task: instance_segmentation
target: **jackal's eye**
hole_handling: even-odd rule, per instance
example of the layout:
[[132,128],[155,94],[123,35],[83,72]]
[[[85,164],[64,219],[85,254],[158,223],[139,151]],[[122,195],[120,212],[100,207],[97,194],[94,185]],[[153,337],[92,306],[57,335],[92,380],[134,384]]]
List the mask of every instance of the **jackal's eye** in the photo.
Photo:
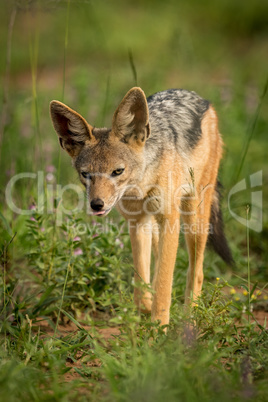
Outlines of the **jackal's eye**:
[[111,175],[111,176],[115,177],[113,176],[118,176],[122,174],[123,173],[125,169],[124,168],[120,168],[115,170],[114,170]]
[[91,176],[89,172],[83,171],[82,170],[81,174],[85,179],[90,180],[91,178]]

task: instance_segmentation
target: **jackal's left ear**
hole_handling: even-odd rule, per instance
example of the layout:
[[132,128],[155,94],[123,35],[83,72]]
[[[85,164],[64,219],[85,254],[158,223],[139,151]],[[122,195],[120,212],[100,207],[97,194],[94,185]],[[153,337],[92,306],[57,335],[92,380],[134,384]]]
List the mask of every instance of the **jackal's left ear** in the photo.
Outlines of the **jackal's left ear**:
[[133,141],[143,146],[150,134],[149,113],[146,97],[144,93],[141,88],[134,87],[127,93],[118,107],[114,114],[112,124],[112,128],[116,136],[120,137],[123,141],[129,143]]
[[56,132],[58,134],[61,147],[72,157],[75,157],[79,152],[87,140],[93,140],[92,130],[92,126],[90,126],[82,116],[64,104],[58,101],[52,101],[50,104],[50,113],[53,125]]

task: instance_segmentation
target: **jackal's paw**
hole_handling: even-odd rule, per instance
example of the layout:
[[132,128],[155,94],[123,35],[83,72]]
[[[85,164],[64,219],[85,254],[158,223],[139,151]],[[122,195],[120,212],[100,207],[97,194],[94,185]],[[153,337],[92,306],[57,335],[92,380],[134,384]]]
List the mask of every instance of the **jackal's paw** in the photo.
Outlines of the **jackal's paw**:
[[152,297],[151,293],[147,292],[142,295],[142,296],[139,294],[134,295],[134,299],[135,303],[140,311],[147,314],[151,313],[152,305]]
[[153,308],[152,309],[152,321],[160,321],[161,325],[168,325],[169,323],[169,309],[167,310],[164,309],[160,310],[160,311]]

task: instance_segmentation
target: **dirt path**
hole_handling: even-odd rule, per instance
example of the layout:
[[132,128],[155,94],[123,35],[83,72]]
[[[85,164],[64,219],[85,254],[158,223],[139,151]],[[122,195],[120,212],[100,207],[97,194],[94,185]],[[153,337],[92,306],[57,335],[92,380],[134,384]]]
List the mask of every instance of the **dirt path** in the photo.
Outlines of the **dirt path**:
[[[81,379],[81,375],[79,374],[79,370],[82,366],[91,367],[100,367],[101,363],[98,359],[94,359],[86,362],[82,362],[83,352],[82,350],[76,353],[76,362],[71,359],[67,359],[66,363],[66,367],[71,368],[64,376],[66,382],[70,382],[76,379]],[[96,329],[100,337],[104,340],[108,340],[115,336],[120,335],[120,331],[119,327],[108,327],[104,328],[96,326],[94,326],[94,332]],[[71,321],[66,324],[60,324],[58,327],[57,336],[61,335],[63,337],[76,332],[78,330],[76,325]],[[264,327],[267,327],[268,319],[268,312],[263,310],[257,310],[253,312],[255,320],[258,324]],[[45,320],[37,323],[40,325],[40,330],[42,334],[54,337],[54,331]],[[84,329],[90,333],[92,331],[93,327],[89,325],[80,324]],[[88,393],[88,389],[85,389],[85,393]],[[83,322],[82,318],[79,322]],[[84,391],[81,389],[82,393]]]

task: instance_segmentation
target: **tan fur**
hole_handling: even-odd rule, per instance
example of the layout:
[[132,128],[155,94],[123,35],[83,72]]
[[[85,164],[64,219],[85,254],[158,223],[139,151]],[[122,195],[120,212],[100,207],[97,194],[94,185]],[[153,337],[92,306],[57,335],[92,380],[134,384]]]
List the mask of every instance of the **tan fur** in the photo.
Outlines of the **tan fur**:
[[[187,306],[200,295],[203,281],[203,259],[208,234],[200,228],[209,225],[211,206],[214,197],[217,174],[222,152],[222,141],[218,130],[216,113],[210,105],[202,120],[202,136],[194,149],[189,155],[179,154],[173,147],[167,144],[156,169],[145,167],[144,154],[144,144],[150,133],[149,118],[145,95],[139,88],[133,88],[125,97],[115,112],[111,131],[106,142],[106,147],[100,150],[91,144],[98,144],[98,132],[94,133],[91,126],[79,115],[67,106],[65,111],[60,110],[63,105],[54,101],[51,114],[54,126],[60,138],[63,138],[63,146],[72,157],[79,173],[86,169],[93,174],[88,191],[89,199],[101,198],[108,210],[115,205],[121,214],[128,220],[135,272],[135,282],[150,285],[151,247],[154,252],[155,268],[152,283],[152,293],[147,290],[143,291],[141,286],[135,287],[134,298],[139,309],[152,313],[152,320],[160,320],[162,325],[169,324],[169,319],[173,274],[178,246],[180,225],[180,214],[184,225],[196,227],[195,233],[190,232],[185,234],[189,256],[189,265],[185,297],[185,302]],[[62,114],[70,120],[69,112],[74,116],[68,124],[73,133],[72,140],[77,135],[85,141],[83,152],[79,153],[81,145],[74,146],[75,150],[70,149],[68,137],[65,132],[66,122]],[[121,166],[125,169],[124,174],[114,181],[109,173]],[[125,183],[132,187],[126,190]],[[82,181],[86,186],[85,179],[80,176]]]
[[[197,234],[186,234],[186,239],[189,256],[189,263],[185,299],[187,306],[200,295],[203,281],[203,259],[208,234],[198,231],[199,223],[204,227],[209,224],[211,205],[214,194],[218,168],[222,152],[222,142],[217,127],[217,118],[215,112],[211,106],[203,118],[202,127],[202,139],[191,156],[187,166],[177,153],[171,154],[167,152],[158,171],[150,181],[161,186],[165,195],[170,191],[165,173],[169,171],[174,166],[184,166],[184,175],[180,175],[173,172],[173,180],[178,186],[195,181],[195,201],[190,200],[193,194],[187,194],[182,206],[183,211],[192,212],[191,216],[182,214],[183,222],[189,225],[195,223],[197,227]],[[163,217],[156,216],[159,228],[159,234],[153,233],[154,250],[157,256],[152,285],[153,292],[152,313],[152,320],[160,320],[163,325],[169,323],[169,310],[170,306],[173,275],[179,236],[179,224],[180,214],[175,208],[171,207],[171,212],[166,211]],[[136,220],[137,231],[132,228],[130,232],[135,270],[139,274],[134,276],[137,281],[141,279],[148,284],[148,270],[150,258],[150,239],[142,234],[140,228],[144,220],[148,223],[148,216],[141,215]],[[142,296],[135,290],[137,305],[146,311],[150,310],[151,298],[148,292]],[[124,208],[132,210],[139,209],[138,202],[131,202]],[[127,220],[132,220],[133,216],[128,216],[121,211]],[[190,168],[194,174],[192,179],[189,172]],[[170,193],[171,198],[175,193]]]
[[[203,281],[203,264],[204,254],[207,238],[206,233],[200,233],[199,227],[209,225],[210,218],[211,206],[215,192],[215,188],[219,164],[222,153],[222,141],[217,129],[217,118],[215,112],[211,106],[202,120],[202,130],[203,136],[198,147],[193,154],[193,161],[196,166],[195,172],[197,172],[195,178],[197,181],[196,186],[197,192],[195,200],[189,204],[190,210],[194,211],[194,215],[183,215],[183,221],[189,224],[195,224],[197,228],[196,234],[186,234],[186,240],[189,256],[189,267],[187,275],[187,281],[185,299],[186,305],[190,304],[191,300],[195,300],[199,296],[201,292]],[[201,160],[203,163],[202,169],[198,168],[201,164]]]

